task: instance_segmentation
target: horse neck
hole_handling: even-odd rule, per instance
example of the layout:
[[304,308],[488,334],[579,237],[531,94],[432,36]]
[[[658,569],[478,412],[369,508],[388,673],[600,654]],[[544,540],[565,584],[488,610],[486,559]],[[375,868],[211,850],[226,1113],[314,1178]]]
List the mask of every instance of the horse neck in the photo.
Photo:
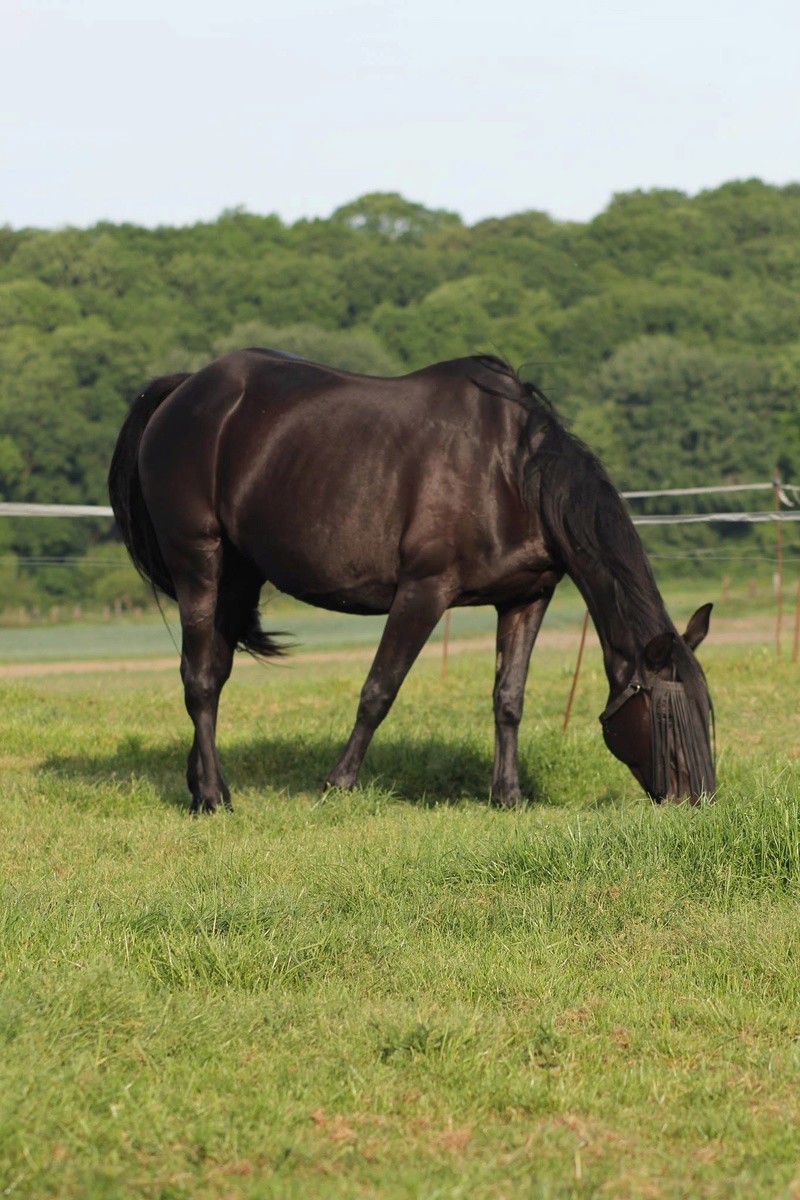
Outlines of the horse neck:
[[629,680],[641,657],[642,650],[654,636],[674,628],[650,572],[637,582],[634,594],[626,587],[627,580],[623,581],[604,563],[582,563],[579,555],[573,555],[567,563],[567,571],[586,602],[602,647],[605,671],[612,692],[621,689]]
[[657,587],[647,556],[623,501],[596,457],[586,446],[565,429],[551,411],[534,406],[526,424],[521,449],[524,500],[531,514],[542,523],[555,558],[576,584],[587,604],[603,648],[605,670],[613,693],[625,685],[641,659],[641,651],[655,635],[674,630]]

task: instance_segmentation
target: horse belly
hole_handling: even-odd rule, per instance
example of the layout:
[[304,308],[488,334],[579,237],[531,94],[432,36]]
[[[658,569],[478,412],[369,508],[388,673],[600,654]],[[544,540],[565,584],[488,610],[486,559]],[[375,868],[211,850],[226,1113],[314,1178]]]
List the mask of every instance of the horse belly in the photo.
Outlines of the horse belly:
[[365,615],[387,613],[393,601],[398,581],[388,571],[351,555],[338,558],[331,554],[328,546],[317,546],[319,553],[315,554],[313,545],[304,546],[299,553],[297,548],[278,545],[261,554],[260,565],[267,579],[281,591],[309,604],[334,611]]
[[398,578],[397,532],[390,527],[377,528],[369,519],[358,519],[356,508],[340,503],[332,504],[310,490],[296,496],[293,505],[277,499],[279,492],[254,500],[248,515],[238,515],[232,540],[238,551],[257,566],[264,578],[280,590],[310,604],[336,611],[369,614],[388,612],[395,594]]

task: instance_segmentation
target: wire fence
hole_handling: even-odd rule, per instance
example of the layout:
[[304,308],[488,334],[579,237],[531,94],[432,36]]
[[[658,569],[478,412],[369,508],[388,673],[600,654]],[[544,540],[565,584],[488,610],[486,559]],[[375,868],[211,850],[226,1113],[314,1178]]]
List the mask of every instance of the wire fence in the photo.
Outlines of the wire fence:
[[[757,580],[752,572],[767,567],[771,576],[766,585],[776,608],[776,646],[780,654],[784,598],[784,567],[796,563],[800,568],[800,542],[785,544],[783,535],[800,524],[800,487],[783,482],[777,474],[771,481],[629,491],[621,494],[630,504],[632,521],[638,527],[713,526],[720,532],[772,525],[776,531],[774,543],[762,536],[756,545],[738,545],[732,554],[729,539],[717,546],[696,545],[673,549],[660,543],[647,549],[651,558],[666,563],[699,567],[716,572],[725,564],[721,582],[722,600],[730,599],[732,584],[731,573],[751,572],[746,581],[748,600],[755,602],[764,595],[764,580]],[[88,577],[117,572],[121,580],[135,577],[124,558],[94,551],[91,555],[46,553],[21,555],[0,554],[0,575],[4,568],[43,575],[70,567],[86,580],[87,595],[92,590]],[[759,493],[772,493],[773,508],[700,512],[637,512],[638,504],[690,497],[704,498],[728,495],[744,496]],[[25,502],[0,502],[0,518],[93,519],[103,522],[114,519],[111,507],[85,504],[48,504]],[[55,620],[81,616],[80,601],[72,606],[56,603],[49,605],[49,617]],[[107,616],[137,605],[137,601],[108,595],[103,606]],[[798,627],[800,623],[800,581],[798,577],[793,654],[797,658]],[[33,605],[33,618],[42,617],[41,606]],[[16,610],[20,620],[27,620],[23,605]],[[5,590],[6,616],[9,611],[8,599],[11,580]],[[141,592],[138,603],[147,604],[146,593]]]
[[[634,500],[721,494],[750,493],[766,491],[775,493],[778,504],[791,508],[800,507],[800,487],[785,483],[777,477],[771,481],[737,484],[659,489],[621,492],[622,497],[627,500]],[[19,502],[0,502],[0,515],[12,517],[86,517],[113,518],[113,510],[108,506],[68,504],[50,504]],[[800,513],[786,513],[779,509],[771,512],[738,512],[695,514],[666,514],[655,516],[633,516],[634,524],[736,521],[748,523],[772,520],[800,521]]]

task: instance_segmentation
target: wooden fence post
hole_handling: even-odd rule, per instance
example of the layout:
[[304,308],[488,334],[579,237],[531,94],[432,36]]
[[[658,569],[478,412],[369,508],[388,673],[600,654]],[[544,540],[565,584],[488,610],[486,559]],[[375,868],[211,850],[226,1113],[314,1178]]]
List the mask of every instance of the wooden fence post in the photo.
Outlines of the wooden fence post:
[[451,611],[448,609],[445,613],[444,617],[443,638],[443,650],[442,657],[441,678],[446,680],[448,667],[448,661],[450,634]]
[[562,728],[562,733],[565,733],[568,727],[574,698],[576,693],[577,685],[584,649],[587,633],[589,617],[589,612],[587,608],[584,614],[577,660],[564,717]]
[[[781,658],[781,640],[783,605],[783,561],[781,520],[776,520],[776,536],[777,558],[775,579],[776,599],[776,625],[775,636],[777,657]],[[773,484],[775,491],[775,513],[780,515],[781,493],[781,477],[776,467],[773,478]]]

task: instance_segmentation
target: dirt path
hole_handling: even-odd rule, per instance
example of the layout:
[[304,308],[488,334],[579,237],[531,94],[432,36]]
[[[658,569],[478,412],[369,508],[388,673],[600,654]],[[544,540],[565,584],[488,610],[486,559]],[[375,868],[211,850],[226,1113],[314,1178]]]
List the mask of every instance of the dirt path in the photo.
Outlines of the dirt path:
[[[104,659],[14,663],[0,664],[0,678],[18,678],[99,672],[133,673],[177,669],[179,659],[177,654],[169,657]],[[761,644],[774,642],[774,621],[771,617],[756,616],[740,618],[718,618],[712,621],[711,644]],[[374,653],[373,645],[326,651],[298,651],[285,661],[301,664],[370,661]],[[577,650],[579,629],[572,628],[563,630],[542,630],[537,642],[538,647],[560,650]],[[472,650],[490,650],[494,648],[494,636],[479,636],[452,640],[449,653],[455,655]],[[442,642],[433,642],[424,647],[421,658],[441,658]],[[257,665],[248,655],[239,655],[236,669],[248,669]],[[791,650],[791,629],[784,625],[784,654]],[[597,645],[596,635],[591,630],[587,644]]]

